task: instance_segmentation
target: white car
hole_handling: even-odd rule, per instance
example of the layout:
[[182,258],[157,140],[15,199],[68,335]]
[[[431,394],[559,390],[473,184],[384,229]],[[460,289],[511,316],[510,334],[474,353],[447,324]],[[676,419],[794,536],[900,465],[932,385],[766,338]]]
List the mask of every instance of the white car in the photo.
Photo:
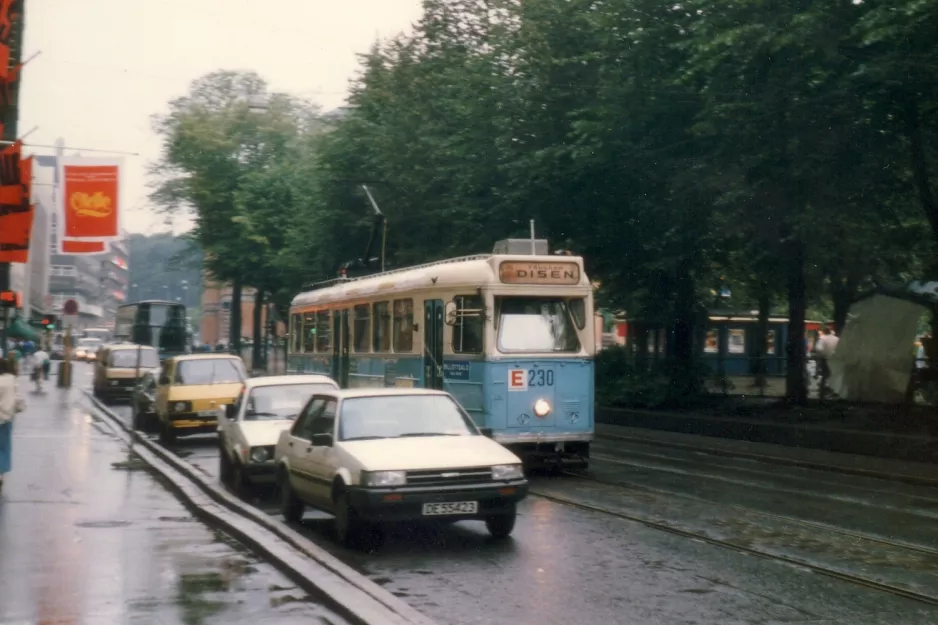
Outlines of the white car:
[[239,490],[252,483],[273,482],[275,476],[274,449],[282,431],[289,429],[297,415],[307,403],[310,397],[317,391],[339,389],[338,384],[327,375],[287,375],[250,378],[246,380],[242,391],[235,403],[220,408],[218,418],[220,476],[222,480]]
[[484,520],[490,533],[497,538],[507,537],[514,528],[517,503],[527,495],[528,489],[520,458],[489,437],[492,432],[478,429],[470,417],[450,394],[440,391],[412,389],[359,389],[316,392],[291,428],[281,433],[275,454],[283,515],[288,522],[299,522],[306,505],[332,513],[340,542],[353,543],[365,528],[389,522]]

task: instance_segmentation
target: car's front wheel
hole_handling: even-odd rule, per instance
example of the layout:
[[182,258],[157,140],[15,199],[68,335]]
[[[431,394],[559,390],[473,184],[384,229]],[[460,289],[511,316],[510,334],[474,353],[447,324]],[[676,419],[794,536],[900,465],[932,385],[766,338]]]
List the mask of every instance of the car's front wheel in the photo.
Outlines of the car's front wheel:
[[363,524],[356,511],[351,507],[347,492],[343,491],[336,496],[334,513],[335,517],[335,529],[337,538],[340,544],[347,546],[351,546],[362,536]]
[[286,470],[283,470],[280,475],[279,486],[281,497],[281,512],[285,520],[289,523],[298,523],[302,520],[304,509],[304,504],[296,495],[290,483]]
[[517,513],[513,507],[508,514],[494,515],[486,518],[485,523],[488,530],[492,537],[496,539],[504,539],[511,535],[515,525]]

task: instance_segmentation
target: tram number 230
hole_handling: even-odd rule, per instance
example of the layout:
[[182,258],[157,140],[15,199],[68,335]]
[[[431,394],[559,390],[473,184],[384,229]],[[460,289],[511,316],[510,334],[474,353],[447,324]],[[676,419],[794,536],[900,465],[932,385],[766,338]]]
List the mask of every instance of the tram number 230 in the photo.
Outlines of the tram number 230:
[[530,387],[542,387],[554,385],[554,371],[542,369],[514,369],[509,371],[509,390],[525,390]]

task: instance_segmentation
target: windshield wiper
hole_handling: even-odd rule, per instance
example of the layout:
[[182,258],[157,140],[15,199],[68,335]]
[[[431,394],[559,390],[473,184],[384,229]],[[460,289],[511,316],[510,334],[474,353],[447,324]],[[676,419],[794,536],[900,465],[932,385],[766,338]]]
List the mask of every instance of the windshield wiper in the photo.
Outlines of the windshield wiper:
[[251,417],[280,417],[280,415],[275,413],[267,412],[252,412],[245,414],[246,418]]
[[413,433],[407,433],[399,435],[398,437],[422,437],[445,436],[461,436],[461,434],[450,433],[428,432],[417,432]]
[[360,436],[358,437],[351,437],[342,439],[343,442],[347,441],[366,440],[374,440],[383,439],[387,437],[381,436]]

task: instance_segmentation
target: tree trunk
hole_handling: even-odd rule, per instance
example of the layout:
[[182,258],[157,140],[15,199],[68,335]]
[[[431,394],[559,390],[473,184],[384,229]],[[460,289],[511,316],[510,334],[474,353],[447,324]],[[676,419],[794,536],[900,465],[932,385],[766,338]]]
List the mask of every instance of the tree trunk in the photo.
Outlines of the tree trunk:
[[922,133],[919,106],[917,96],[907,92],[904,96],[903,107],[907,138],[909,139],[910,155],[910,165],[922,208],[931,227],[933,239],[938,241],[938,205],[931,185],[929,168]]
[[833,286],[831,294],[833,305],[833,320],[835,332],[839,336],[842,332],[846,322],[850,306],[856,295],[857,287],[857,281],[850,277],[842,281],[832,281]]
[[241,354],[241,325],[242,321],[241,316],[242,282],[240,276],[236,276],[232,283],[232,292],[230,308],[229,348],[230,352],[240,356]]
[[761,285],[758,300],[758,316],[755,330],[753,356],[755,360],[755,386],[760,389],[760,394],[764,394],[766,383],[768,335],[771,304],[771,295],[767,285]]
[[255,371],[259,369],[262,365],[262,350],[265,339],[263,324],[264,294],[263,289],[257,288],[255,292],[253,314],[252,343],[252,353],[251,368]]
[[684,262],[677,277],[677,289],[675,305],[675,318],[673,332],[673,346],[670,351],[673,355],[673,366],[671,370],[671,384],[674,391],[681,397],[690,397],[697,394],[699,386],[695,369],[694,336],[694,331],[696,312],[696,292],[694,279],[690,271],[689,262]]
[[785,247],[787,264],[786,277],[789,312],[788,332],[786,348],[787,365],[786,370],[786,401],[802,406],[807,400],[807,390],[805,372],[805,320],[807,304],[805,282],[805,255],[804,244],[796,234],[792,234]]

